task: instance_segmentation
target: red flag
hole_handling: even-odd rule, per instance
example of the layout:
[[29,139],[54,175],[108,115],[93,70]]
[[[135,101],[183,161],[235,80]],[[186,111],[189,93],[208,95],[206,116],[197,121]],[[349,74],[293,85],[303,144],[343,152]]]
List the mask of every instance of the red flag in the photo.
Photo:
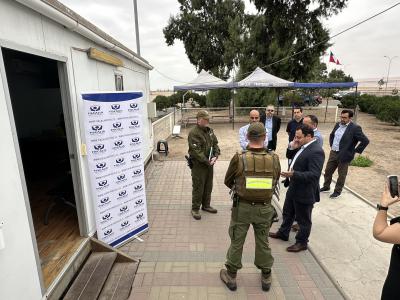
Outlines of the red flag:
[[332,52],[330,52],[330,55],[329,62],[336,63],[336,61]]
[[341,64],[337,58],[336,64],[338,65],[342,65]]

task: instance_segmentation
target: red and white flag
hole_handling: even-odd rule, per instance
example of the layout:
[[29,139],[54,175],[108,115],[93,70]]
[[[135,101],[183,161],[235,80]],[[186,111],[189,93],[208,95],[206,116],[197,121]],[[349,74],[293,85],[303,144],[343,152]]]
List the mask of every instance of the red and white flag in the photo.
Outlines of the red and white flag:
[[329,62],[335,63],[337,65],[341,65],[341,64],[337,58],[336,58],[332,52],[330,52]]

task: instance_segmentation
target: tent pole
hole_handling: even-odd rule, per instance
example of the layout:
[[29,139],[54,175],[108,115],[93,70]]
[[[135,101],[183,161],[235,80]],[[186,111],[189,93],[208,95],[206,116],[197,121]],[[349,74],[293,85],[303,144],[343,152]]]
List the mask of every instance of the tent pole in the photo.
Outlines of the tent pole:
[[279,103],[280,105],[279,101],[280,93],[281,89],[279,88],[276,90],[278,91],[277,100],[277,116],[279,116]]
[[326,100],[326,106],[325,110],[324,123],[326,123],[327,112],[328,108],[329,97],[327,97]]
[[357,119],[356,112],[356,104],[355,104],[358,93],[357,94],[358,88],[358,84],[356,87],[355,97],[353,99],[353,112]]
[[233,89],[232,100],[232,130],[234,130],[235,120],[235,89]]

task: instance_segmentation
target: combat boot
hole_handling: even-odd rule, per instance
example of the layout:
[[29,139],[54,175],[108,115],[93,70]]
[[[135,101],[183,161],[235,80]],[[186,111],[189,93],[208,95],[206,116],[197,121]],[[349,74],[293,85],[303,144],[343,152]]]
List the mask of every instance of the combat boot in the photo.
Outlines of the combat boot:
[[214,208],[210,206],[206,207],[202,206],[202,210],[206,211],[210,213],[215,213],[213,214],[217,213],[217,209]]
[[271,286],[272,279],[271,274],[271,272],[267,273],[261,273],[261,282],[262,290],[265,291],[269,291]]
[[236,278],[237,273],[232,273],[225,269],[221,269],[220,272],[220,278],[231,291],[235,291],[237,289]]
[[192,210],[191,213],[194,219],[196,220],[200,220],[201,218],[201,213],[200,215],[199,210]]

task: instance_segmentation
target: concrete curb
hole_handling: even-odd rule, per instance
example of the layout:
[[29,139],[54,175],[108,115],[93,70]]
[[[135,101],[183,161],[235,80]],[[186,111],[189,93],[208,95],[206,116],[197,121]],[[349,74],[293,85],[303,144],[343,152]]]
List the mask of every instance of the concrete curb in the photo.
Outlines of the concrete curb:
[[[331,273],[320,260],[310,246],[308,244],[308,249],[310,253],[324,272],[325,272],[327,276],[335,287],[337,289],[344,299],[348,300],[352,300],[351,299],[347,294],[342,287],[336,280]],[[282,209],[277,200],[274,196],[273,198],[273,202],[274,200],[275,205],[279,210],[282,214]]]

